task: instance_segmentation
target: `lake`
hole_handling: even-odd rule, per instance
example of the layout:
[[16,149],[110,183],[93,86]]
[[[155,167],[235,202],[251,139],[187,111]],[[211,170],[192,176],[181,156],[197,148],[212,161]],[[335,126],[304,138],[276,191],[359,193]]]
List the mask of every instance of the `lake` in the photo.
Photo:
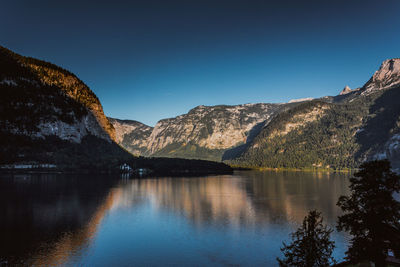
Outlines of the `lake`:
[[[36,265],[91,266],[164,266],[168,265],[211,266],[239,265],[244,266],[277,266],[276,257],[281,256],[282,241],[288,241],[290,232],[296,230],[309,210],[314,209],[321,211],[328,226],[334,227],[340,210],[336,205],[339,196],[349,194],[349,175],[333,173],[253,171],[240,171],[230,175],[185,178],[157,177],[152,178],[130,179],[126,177],[109,177],[90,175],[74,175],[34,174],[2,175],[0,181],[0,263]],[[332,237],[336,242],[335,259],[342,260],[347,247],[348,235],[334,231]]]

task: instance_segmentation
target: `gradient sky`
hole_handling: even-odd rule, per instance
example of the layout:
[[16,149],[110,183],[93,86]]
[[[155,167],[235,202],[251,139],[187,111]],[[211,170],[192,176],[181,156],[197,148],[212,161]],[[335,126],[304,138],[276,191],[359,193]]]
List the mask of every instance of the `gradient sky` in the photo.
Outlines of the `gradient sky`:
[[132,119],[153,125],[160,119],[179,115],[198,105],[236,104],[266,102],[283,102],[297,98],[336,95],[346,84],[353,88],[361,86],[367,81],[383,60],[400,56],[400,1],[334,0],[303,1],[297,0],[255,1],[220,1],[216,0],[156,1],[82,1],[2,0],[0,7],[0,44],[18,53],[52,62],[73,72],[95,92],[103,105],[106,115],[123,119]]

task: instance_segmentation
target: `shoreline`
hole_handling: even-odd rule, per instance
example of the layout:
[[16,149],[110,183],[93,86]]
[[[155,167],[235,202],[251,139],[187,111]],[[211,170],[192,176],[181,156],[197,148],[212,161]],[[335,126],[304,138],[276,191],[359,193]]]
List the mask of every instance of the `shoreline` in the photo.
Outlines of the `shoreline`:
[[296,172],[319,172],[340,173],[353,173],[358,171],[359,169],[358,168],[346,169],[342,169],[322,168],[282,168],[262,167],[246,167],[230,165],[234,170],[243,171],[272,171],[281,172],[285,171]]
[[84,175],[88,174],[109,175],[128,175],[133,178],[136,177],[142,178],[154,176],[159,177],[167,176],[174,177],[183,177],[181,176],[197,177],[215,175],[222,175],[233,174],[233,170],[221,170],[205,171],[183,170],[169,171],[151,170],[144,174],[140,174],[134,171],[130,172],[118,171],[114,171],[100,170],[96,171],[90,170],[91,171],[78,169],[76,170],[44,169],[32,169],[6,168],[8,169],[2,168],[4,169],[0,169],[0,175],[3,174],[58,174],[62,175],[64,174],[71,175],[69,174]]

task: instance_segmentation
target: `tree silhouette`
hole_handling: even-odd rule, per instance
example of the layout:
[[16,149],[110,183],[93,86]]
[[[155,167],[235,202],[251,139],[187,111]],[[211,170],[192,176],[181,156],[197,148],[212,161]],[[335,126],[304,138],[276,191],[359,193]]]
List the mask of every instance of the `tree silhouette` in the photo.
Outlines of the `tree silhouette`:
[[297,231],[291,234],[292,242],[290,245],[283,243],[284,248],[280,248],[286,258],[282,259],[277,258],[280,266],[294,266],[305,267],[328,266],[332,263],[336,263],[334,259],[331,255],[335,246],[333,241],[330,240],[330,235],[333,230],[323,225],[323,219],[320,212],[313,210],[304,218],[302,225]]
[[341,196],[337,204],[343,211],[345,215],[339,216],[337,229],[340,231],[346,230],[352,235],[351,244],[346,254],[349,261],[355,263],[365,261],[370,261],[374,262],[376,266],[386,266],[386,257],[387,249],[391,249],[398,252],[400,248],[400,203],[394,199],[393,194],[400,191],[400,177],[391,171],[391,166],[389,160],[378,160],[365,163],[360,166],[360,171],[354,174],[354,177],[350,179],[351,185],[350,184],[351,196]]

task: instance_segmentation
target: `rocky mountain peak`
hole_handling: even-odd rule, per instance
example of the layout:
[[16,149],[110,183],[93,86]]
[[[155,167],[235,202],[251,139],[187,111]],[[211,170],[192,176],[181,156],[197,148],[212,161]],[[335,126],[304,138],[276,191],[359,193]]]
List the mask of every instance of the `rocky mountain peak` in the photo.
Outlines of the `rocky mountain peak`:
[[342,91],[341,90],[340,95],[344,95],[350,93],[352,91],[350,87],[347,85],[346,85]]
[[378,71],[376,71],[370,80],[363,87],[366,91],[370,91],[376,89],[382,89],[391,87],[396,85],[400,85],[400,58],[396,58],[390,59],[384,61],[381,65]]

